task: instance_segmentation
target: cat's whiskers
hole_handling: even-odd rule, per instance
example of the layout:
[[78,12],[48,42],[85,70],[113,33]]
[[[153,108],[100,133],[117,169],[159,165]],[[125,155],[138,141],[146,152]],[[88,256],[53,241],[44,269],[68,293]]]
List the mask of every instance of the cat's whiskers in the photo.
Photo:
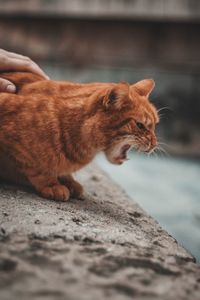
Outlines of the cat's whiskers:
[[163,114],[158,114],[159,118],[160,121],[162,118],[162,121],[165,117],[167,120],[166,115],[167,114],[161,113]]
[[158,145],[161,146],[169,148],[171,147],[166,143],[162,142],[159,142]]
[[167,156],[168,157],[170,157],[170,155],[160,144],[159,146],[158,144],[157,149],[160,153],[161,154],[163,154]]
[[163,107],[162,107],[159,109],[157,111],[158,115],[161,111],[166,110],[173,111],[171,107],[167,106]]
[[166,118],[164,119],[169,119],[167,118],[165,113],[160,114],[161,111],[167,110],[174,113],[174,111],[171,107],[167,106],[163,107],[161,107],[161,108],[157,110],[157,114],[158,114],[160,120]]
[[155,148],[154,148],[150,150],[147,155],[149,156],[153,154],[155,150]]
[[151,151],[150,152],[148,155],[148,156],[152,155],[150,156],[155,156],[157,159],[158,156],[156,152],[156,148],[155,148]]
[[139,154],[141,151],[141,145],[143,149],[144,146],[145,148],[145,139],[143,139],[143,137],[138,138],[137,136],[135,139],[135,140],[137,144],[136,143],[137,148],[138,149],[136,149]]

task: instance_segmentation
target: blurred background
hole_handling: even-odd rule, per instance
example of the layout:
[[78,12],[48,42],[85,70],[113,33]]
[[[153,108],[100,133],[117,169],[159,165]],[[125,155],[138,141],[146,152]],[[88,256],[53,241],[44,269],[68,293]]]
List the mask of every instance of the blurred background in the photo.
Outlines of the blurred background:
[[155,91],[151,94],[151,99],[158,108],[164,108],[161,112],[162,117],[157,132],[163,150],[155,156],[147,157],[134,153],[130,154],[131,160],[120,167],[110,166],[101,155],[96,161],[116,181],[151,215],[171,234],[200,261],[200,106],[200,1],[196,0],[48,0],[0,0],[0,34],[1,48],[29,56],[39,64],[52,79],[58,79],[83,82],[96,81],[102,82],[111,81],[126,81],[132,83],[145,78],[153,78],[156,83]]

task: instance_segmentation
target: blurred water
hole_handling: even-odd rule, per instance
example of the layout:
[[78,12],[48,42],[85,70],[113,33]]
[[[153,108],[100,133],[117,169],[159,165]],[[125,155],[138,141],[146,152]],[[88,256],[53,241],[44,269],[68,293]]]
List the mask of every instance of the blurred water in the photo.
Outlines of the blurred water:
[[200,261],[200,186],[199,182],[200,174],[200,162],[196,161],[188,161],[183,159],[179,159],[158,157],[149,157],[132,153],[129,155],[132,159],[120,166],[111,165],[102,155],[98,156],[96,160],[99,165],[118,183],[125,189],[127,193],[141,205],[147,213],[154,217],[155,219],[189,251]]

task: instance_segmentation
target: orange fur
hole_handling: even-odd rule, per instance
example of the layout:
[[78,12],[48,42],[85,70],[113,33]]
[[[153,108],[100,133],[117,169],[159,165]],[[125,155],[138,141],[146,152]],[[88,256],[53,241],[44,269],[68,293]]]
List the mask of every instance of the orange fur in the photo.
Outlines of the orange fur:
[[153,80],[144,80],[132,85],[125,83],[95,83],[83,84],[60,81],[44,80],[40,76],[29,73],[1,73],[1,76],[13,82],[17,87],[17,94],[0,93],[0,177],[13,182],[32,185],[44,198],[66,201],[70,196],[81,197],[83,190],[82,186],[72,178],[72,173],[78,170],[89,163],[99,151],[103,151],[107,157],[112,163],[121,164],[126,157],[126,153],[131,145],[143,151],[150,151],[156,146],[155,125],[158,121],[158,117],[155,107],[146,99],[154,86]]

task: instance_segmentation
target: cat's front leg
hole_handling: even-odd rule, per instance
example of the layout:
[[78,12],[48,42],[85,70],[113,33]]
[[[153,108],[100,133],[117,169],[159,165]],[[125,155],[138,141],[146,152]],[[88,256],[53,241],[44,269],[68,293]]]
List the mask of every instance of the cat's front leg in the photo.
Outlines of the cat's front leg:
[[66,175],[68,176],[63,176],[59,177],[59,181],[63,184],[68,188],[70,192],[70,196],[77,199],[84,200],[83,194],[84,190],[81,184],[74,179],[72,175]]
[[54,200],[59,201],[66,201],[68,200],[70,196],[70,192],[67,186],[60,183],[57,179],[50,176],[46,176],[41,174],[36,174],[38,175],[29,175],[28,178],[31,183],[40,194],[45,198]]

